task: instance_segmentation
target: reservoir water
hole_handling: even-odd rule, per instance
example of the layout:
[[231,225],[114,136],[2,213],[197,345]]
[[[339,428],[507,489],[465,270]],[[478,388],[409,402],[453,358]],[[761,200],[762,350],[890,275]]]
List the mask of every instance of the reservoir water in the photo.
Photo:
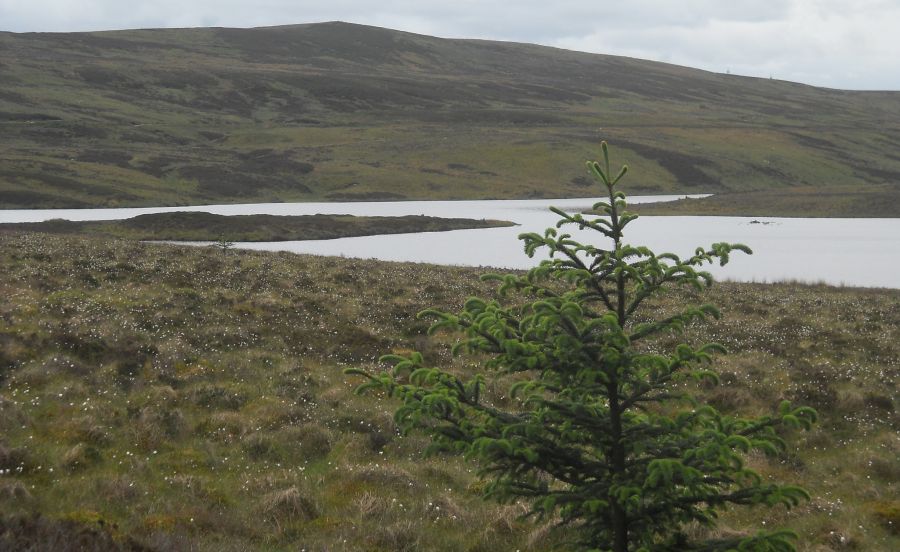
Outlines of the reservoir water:
[[[710,271],[721,279],[763,282],[791,280],[855,286],[900,288],[900,219],[852,219],[745,217],[656,217],[644,216],[631,223],[626,230],[626,241],[636,245],[646,245],[658,253],[668,251],[683,256],[690,255],[696,247],[722,241],[743,243],[754,250],[752,257],[737,253],[726,267],[711,267]],[[34,222],[56,218],[75,220],[107,220],[128,218],[145,213],[184,211],[202,211],[225,215],[251,214],[298,215],[322,213],[379,216],[419,215],[509,220],[519,225],[514,227],[409,234],[384,235],[316,241],[238,243],[239,248],[444,264],[509,268],[528,268],[541,260],[527,258],[517,237],[521,232],[540,232],[556,223],[558,217],[546,209],[551,205],[573,212],[589,208],[595,200],[585,199],[318,203],[282,203],[149,208],[29,210],[0,210],[0,222]],[[602,236],[591,231],[579,232],[572,226],[564,231],[600,245]],[[631,196],[630,203],[670,200],[680,196]]]

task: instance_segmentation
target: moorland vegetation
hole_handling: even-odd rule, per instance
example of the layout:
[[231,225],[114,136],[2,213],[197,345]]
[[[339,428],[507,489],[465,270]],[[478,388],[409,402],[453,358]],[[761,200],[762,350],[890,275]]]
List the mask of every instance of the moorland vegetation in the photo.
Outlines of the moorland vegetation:
[[[818,417],[815,410],[783,400],[773,414],[761,417],[726,416],[681,389],[686,379],[719,384],[712,359],[725,348],[714,342],[695,347],[682,343],[663,353],[646,349],[663,334],[680,331],[689,322],[720,318],[713,304],[685,305],[668,316],[654,315],[643,303],[674,288],[701,290],[712,285],[712,276],[702,268],[714,263],[724,267],[733,253],[753,253],[746,245],[717,242],[684,258],[627,243],[625,228],[639,217],[627,210],[626,195],[619,189],[629,167],[612,170],[607,142],[601,142],[602,160],[587,162],[588,172],[605,194],[592,208],[603,216],[589,218],[550,207],[561,219],[545,232],[519,235],[530,258],[546,248],[550,257],[523,275],[485,274],[482,279],[501,283],[497,299],[469,298],[459,314],[430,309],[419,314],[437,319],[428,332],[447,328],[465,335],[453,349],[480,358],[486,372],[466,378],[426,363],[422,353],[385,355],[381,361],[396,364],[391,372],[345,371],[368,378],[358,392],[378,389],[403,402],[394,417],[403,432],[421,431],[433,440],[426,452],[458,452],[475,461],[487,483],[485,498],[529,504],[526,518],[555,519],[570,532],[570,541],[579,551],[793,551],[794,532],[780,530],[728,537],[688,535],[688,528],[695,525],[714,530],[719,512],[733,506],[794,507],[811,497],[803,488],[765,481],[744,460],[753,450],[775,456],[787,452],[783,429],[810,429]],[[511,407],[499,407],[483,393],[489,372],[514,377],[506,394],[513,399]],[[572,227],[587,231],[593,240],[583,244],[564,231]]]
[[[170,550],[298,550],[561,550],[569,535],[554,529],[552,519],[537,525],[519,519],[526,507],[482,501],[485,486],[468,463],[452,454],[422,457],[430,439],[415,435],[399,438],[391,399],[353,394],[359,378],[343,375],[345,367],[383,368],[375,359],[386,351],[402,354],[418,349],[426,360],[467,378],[480,368],[468,358],[450,355],[453,338],[424,335],[428,324],[414,315],[426,307],[459,312],[468,297],[491,295],[495,284],[479,280],[480,270],[412,264],[202,248],[44,234],[4,232],[0,238],[0,545],[95,542],[95,549]],[[685,388],[727,415],[762,416],[784,399],[817,408],[822,418],[811,431],[785,434],[795,447],[776,455],[750,454],[747,464],[766,481],[792,481],[808,489],[812,500],[791,510],[770,508],[724,511],[715,529],[692,527],[694,537],[726,538],[756,533],[760,527],[787,527],[800,534],[799,550],[895,550],[899,547],[897,485],[900,478],[896,388],[900,358],[900,291],[801,285],[723,283],[701,293],[686,288],[647,301],[658,314],[675,313],[688,301],[719,304],[723,319],[717,324],[688,324],[682,336],[663,336],[653,350],[666,351],[681,343],[721,342],[731,353],[716,360],[721,385],[685,382]],[[499,374],[486,378],[483,396],[501,408],[514,406],[507,390],[515,376]]]
[[484,228],[514,225],[510,222],[480,219],[448,218],[413,215],[393,217],[371,217],[321,214],[298,216],[254,215],[234,215],[226,216],[203,212],[172,212],[146,214],[127,219],[103,221],[73,221],[57,219],[42,222],[0,224],[0,231],[20,231],[70,234],[138,240],[211,241],[223,239],[242,242],[314,240],[386,234],[443,231],[474,228]]
[[619,145],[622,158],[638,175],[624,186],[629,195],[686,192],[725,194],[769,190],[765,195],[737,194],[707,208],[730,214],[766,215],[788,198],[792,216],[900,216],[900,126],[900,92],[862,92],[825,89],[772,79],[747,78],[622,57],[582,53],[533,45],[473,40],[451,40],[336,22],[255,29],[166,29],[79,33],[0,33],[0,208],[138,206],[285,201],[329,201],[585,197],[593,185],[578,169],[601,137]]

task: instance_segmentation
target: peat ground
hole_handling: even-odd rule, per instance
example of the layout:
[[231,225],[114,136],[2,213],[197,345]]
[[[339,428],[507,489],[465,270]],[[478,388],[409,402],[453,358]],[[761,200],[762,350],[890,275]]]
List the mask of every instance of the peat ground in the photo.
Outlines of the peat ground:
[[[422,457],[423,438],[398,435],[391,416],[396,403],[378,396],[355,396],[356,380],[341,373],[348,365],[376,369],[379,354],[417,349],[431,362],[473,371],[473,359],[450,357],[454,335],[425,336],[426,324],[414,314],[427,306],[457,311],[469,295],[492,296],[493,285],[479,281],[476,269],[244,251],[230,251],[45,234],[4,232],[0,239],[0,545],[89,543],[79,548],[145,550],[564,550],[565,531],[518,521],[522,507],[482,502],[474,467],[456,456]],[[722,384],[695,391],[721,410],[764,414],[785,398],[818,408],[822,420],[811,433],[786,433],[790,451],[778,457],[751,456],[748,462],[766,478],[802,484],[813,499],[795,510],[733,510],[722,516],[717,532],[730,533],[785,526],[800,532],[800,551],[900,549],[897,381],[900,364],[900,291],[785,284],[741,284],[725,282],[700,295],[679,291],[656,300],[655,309],[670,311],[687,300],[719,304],[724,316],[720,323],[697,325],[653,345],[664,349],[680,341],[718,341],[731,351],[716,362]],[[489,378],[488,393],[497,404],[509,406],[504,379]]]

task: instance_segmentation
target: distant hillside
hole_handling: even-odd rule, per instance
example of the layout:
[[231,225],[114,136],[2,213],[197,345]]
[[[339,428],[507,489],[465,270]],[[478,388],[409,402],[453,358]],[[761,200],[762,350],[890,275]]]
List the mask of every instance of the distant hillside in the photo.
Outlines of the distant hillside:
[[441,39],[342,22],[253,29],[177,29],[55,34],[0,34],[0,208],[180,204],[269,201],[562,197],[596,193],[582,171],[582,161],[595,156],[599,139],[610,140],[618,159],[630,163],[629,193],[742,191],[821,187],[865,197],[896,197],[900,180],[900,92],[856,92],[831,90],[780,81],[724,75],[659,63],[514,43]]

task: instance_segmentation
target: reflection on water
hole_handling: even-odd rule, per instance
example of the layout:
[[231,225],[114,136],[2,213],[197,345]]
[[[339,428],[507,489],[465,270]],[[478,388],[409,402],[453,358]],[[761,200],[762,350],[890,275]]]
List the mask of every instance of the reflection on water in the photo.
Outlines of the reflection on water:
[[[684,256],[691,255],[695,247],[721,241],[744,243],[754,249],[754,256],[736,254],[727,267],[710,269],[717,277],[745,281],[795,280],[861,286],[900,288],[900,219],[828,219],[713,217],[641,217],[628,227],[626,236],[629,243],[648,246],[656,252],[668,251]],[[253,249],[459,265],[528,268],[540,260],[526,258],[517,237],[521,232],[542,231],[556,222],[557,217],[545,209],[551,204],[573,212],[587,208],[595,201],[588,199],[555,200],[262,204],[136,209],[36,210],[0,211],[0,222],[20,222],[64,218],[72,220],[96,220],[126,218],[148,212],[204,211],[228,215],[261,213],[281,215],[336,213],[376,216],[427,215],[431,216],[502,219],[517,222],[517,227],[374,236],[317,241],[242,243],[237,246]],[[671,199],[675,196],[629,197],[631,203]],[[568,231],[581,239],[594,238],[571,227]]]

